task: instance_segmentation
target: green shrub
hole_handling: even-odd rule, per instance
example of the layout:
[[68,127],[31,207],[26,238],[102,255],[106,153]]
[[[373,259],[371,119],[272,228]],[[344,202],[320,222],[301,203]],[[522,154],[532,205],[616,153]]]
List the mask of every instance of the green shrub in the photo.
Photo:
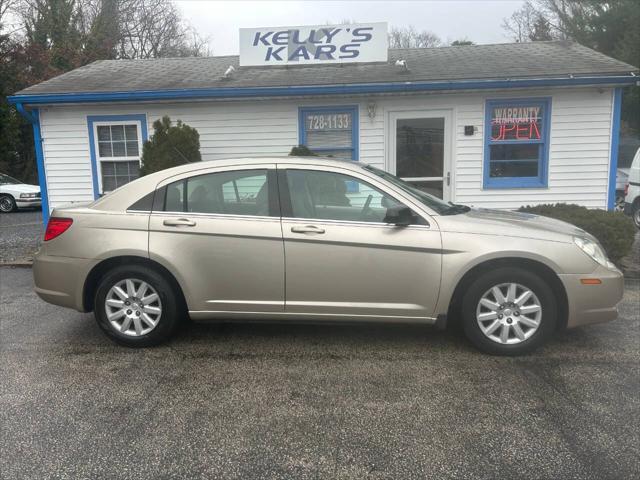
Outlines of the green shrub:
[[578,205],[558,203],[522,207],[520,211],[558,219],[574,225],[582,229],[596,237],[612,261],[616,263],[630,252],[636,230],[632,220],[622,213],[596,209],[592,210]]
[[310,150],[307,146],[303,145],[293,146],[289,154],[289,156],[318,156],[317,154]]
[[154,133],[150,139],[144,143],[140,174],[144,175],[191,162],[201,161],[199,134],[197,130],[185,124],[178,120],[176,126],[172,125],[172,121],[167,115],[153,123]]

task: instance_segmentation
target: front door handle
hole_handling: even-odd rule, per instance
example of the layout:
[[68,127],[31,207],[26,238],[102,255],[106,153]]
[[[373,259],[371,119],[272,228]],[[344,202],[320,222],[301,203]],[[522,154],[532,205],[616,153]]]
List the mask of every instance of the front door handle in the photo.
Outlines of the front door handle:
[[163,225],[165,226],[186,227],[192,227],[196,225],[196,222],[193,221],[185,218],[180,218],[178,219],[167,219],[163,221]]
[[296,233],[309,233],[324,234],[326,231],[322,228],[312,225],[308,225],[304,226],[295,226],[291,227],[291,232]]

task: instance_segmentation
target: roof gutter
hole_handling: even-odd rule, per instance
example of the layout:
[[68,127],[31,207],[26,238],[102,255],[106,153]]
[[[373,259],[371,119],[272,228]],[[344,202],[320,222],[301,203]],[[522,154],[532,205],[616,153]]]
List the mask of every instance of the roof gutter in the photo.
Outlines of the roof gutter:
[[274,97],[306,96],[313,95],[333,95],[395,93],[430,91],[523,88],[566,86],[614,85],[619,86],[638,84],[638,77],[633,74],[611,76],[543,78],[528,79],[484,80],[432,82],[407,82],[325,85],[286,86],[272,87],[234,87],[183,89],[149,90],[109,92],[89,92],[50,94],[23,94],[8,97],[9,103],[34,105],[45,104],[101,102],[122,102],[184,99]]
[[33,125],[37,122],[38,122],[37,115],[36,113],[26,110],[22,102],[9,102],[15,104],[16,109],[27,121]]

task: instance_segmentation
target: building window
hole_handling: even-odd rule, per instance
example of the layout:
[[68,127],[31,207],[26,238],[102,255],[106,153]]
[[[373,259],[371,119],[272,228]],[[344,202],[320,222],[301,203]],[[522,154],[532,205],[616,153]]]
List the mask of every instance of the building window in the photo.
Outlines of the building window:
[[138,159],[134,161],[101,161],[102,189],[105,193],[113,190],[139,177],[140,163]]
[[115,115],[111,116],[88,116],[88,121],[94,183],[94,196],[97,197],[102,194],[112,191],[139,177],[142,145],[147,138],[146,119],[144,115]]
[[358,157],[358,106],[333,106],[331,107],[305,107],[299,109],[299,143],[306,146],[315,153],[339,159],[357,161]]
[[547,186],[550,116],[551,101],[547,98],[546,99],[520,99],[488,100],[486,106],[485,131],[485,152],[483,182],[485,188],[538,188]]

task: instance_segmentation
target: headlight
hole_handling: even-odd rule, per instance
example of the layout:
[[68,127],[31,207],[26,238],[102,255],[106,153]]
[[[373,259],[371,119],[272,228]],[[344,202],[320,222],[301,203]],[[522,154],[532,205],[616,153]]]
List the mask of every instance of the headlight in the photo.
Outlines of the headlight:
[[616,268],[614,264],[607,258],[606,254],[598,243],[588,238],[584,237],[574,237],[574,243],[590,257],[599,264],[608,268],[612,269]]
[[36,197],[36,193],[21,193],[20,196],[20,198],[34,198]]

